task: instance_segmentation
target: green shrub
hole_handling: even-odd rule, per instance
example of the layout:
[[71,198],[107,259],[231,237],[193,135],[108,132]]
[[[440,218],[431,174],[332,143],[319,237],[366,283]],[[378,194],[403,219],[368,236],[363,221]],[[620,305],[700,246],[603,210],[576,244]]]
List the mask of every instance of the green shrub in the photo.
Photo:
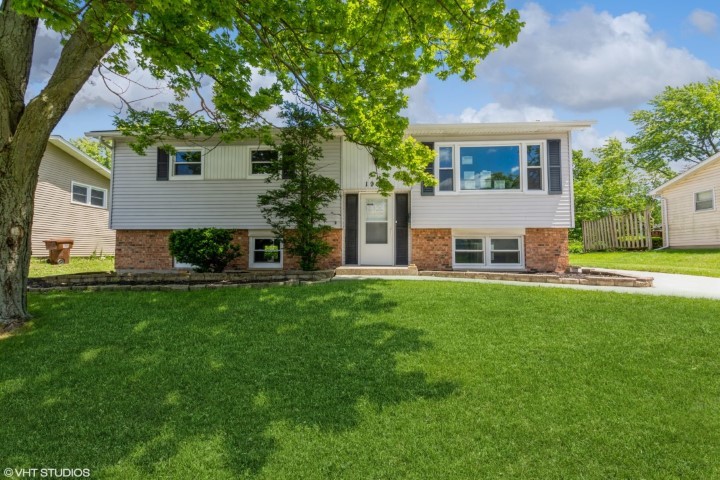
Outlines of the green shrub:
[[663,238],[661,237],[653,236],[652,239],[652,247],[653,249],[657,249],[662,248],[663,244]]
[[192,264],[196,272],[212,272],[217,273],[222,272],[231,261],[242,255],[239,246],[232,244],[232,231],[214,228],[206,228],[202,229],[193,229],[177,230],[172,232],[169,239],[169,251],[179,262]]
[[569,240],[569,253],[584,253],[584,246],[582,241],[578,240]]

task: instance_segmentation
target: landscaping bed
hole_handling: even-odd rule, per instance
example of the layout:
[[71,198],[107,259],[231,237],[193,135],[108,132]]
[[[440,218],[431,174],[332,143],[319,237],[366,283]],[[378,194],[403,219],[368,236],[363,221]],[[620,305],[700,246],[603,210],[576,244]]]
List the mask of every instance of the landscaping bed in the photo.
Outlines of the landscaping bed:
[[653,277],[624,275],[600,271],[586,268],[581,269],[572,269],[566,273],[533,273],[458,271],[420,271],[417,275],[424,276],[460,278],[528,282],[537,283],[549,283],[573,285],[609,286],[628,287],[653,287]]
[[43,292],[69,290],[193,290],[207,288],[267,286],[268,285],[290,285],[319,282],[328,280],[334,276],[334,270],[324,270],[311,272],[297,271],[250,271],[215,273],[200,273],[183,271],[166,273],[96,273],[60,275],[29,279],[28,292]]

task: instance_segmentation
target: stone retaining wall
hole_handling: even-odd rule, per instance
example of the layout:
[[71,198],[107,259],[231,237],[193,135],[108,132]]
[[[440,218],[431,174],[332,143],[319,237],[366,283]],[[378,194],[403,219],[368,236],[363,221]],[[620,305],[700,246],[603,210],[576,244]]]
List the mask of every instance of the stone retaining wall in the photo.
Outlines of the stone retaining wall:
[[654,278],[650,277],[638,277],[619,275],[609,275],[583,268],[584,273],[579,275],[568,275],[548,273],[540,273],[536,274],[524,273],[491,272],[427,271],[420,271],[419,276],[426,276],[460,278],[493,280],[541,283],[549,283],[575,285],[610,286],[629,287],[652,287]]

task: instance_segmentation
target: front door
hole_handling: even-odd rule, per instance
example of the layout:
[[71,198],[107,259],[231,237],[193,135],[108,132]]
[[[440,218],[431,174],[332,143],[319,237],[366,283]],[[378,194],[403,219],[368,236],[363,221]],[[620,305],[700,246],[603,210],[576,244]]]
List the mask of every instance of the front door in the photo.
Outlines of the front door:
[[394,265],[393,249],[392,208],[391,197],[374,194],[361,195],[360,200],[360,263],[364,265]]

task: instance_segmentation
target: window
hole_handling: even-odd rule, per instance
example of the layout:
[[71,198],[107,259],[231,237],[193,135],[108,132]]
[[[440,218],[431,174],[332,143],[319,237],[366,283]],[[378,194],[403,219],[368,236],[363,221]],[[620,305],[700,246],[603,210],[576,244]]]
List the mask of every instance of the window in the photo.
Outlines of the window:
[[107,190],[78,183],[72,182],[72,194],[71,199],[72,203],[86,205],[101,208],[106,208],[106,202]]
[[532,145],[526,145],[526,158],[527,180],[527,191],[534,191],[543,190],[543,171],[541,145],[537,144]]
[[440,191],[454,191],[453,178],[453,147],[439,147],[438,152],[438,160],[439,174],[438,178]]
[[708,190],[706,191],[698,192],[694,194],[695,198],[695,211],[697,212],[710,210],[714,210],[714,190]]
[[453,144],[437,144],[437,163],[436,176],[438,180],[437,191],[461,193],[478,192],[501,192],[506,191],[545,192],[547,188],[545,177],[546,150],[544,142],[532,141],[519,141],[515,142],[461,142]]
[[202,178],[203,160],[203,151],[200,149],[189,149],[177,148],[172,160],[171,177],[175,178],[190,179],[198,179]]
[[460,268],[517,268],[523,266],[522,243],[521,237],[478,236],[476,237],[455,237],[453,245],[453,266]]
[[270,173],[270,169],[272,162],[278,159],[278,153],[276,150],[268,149],[255,149],[250,152],[251,175],[267,175]]
[[282,244],[278,239],[263,237],[250,237],[251,252],[250,265],[253,268],[282,268],[283,253]]
[[481,238],[455,238],[455,249],[454,258],[456,264],[477,265],[484,265],[484,252],[483,248],[484,240]]
[[491,248],[490,263],[494,265],[520,265],[520,242],[518,238],[493,238],[490,242]]
[[460,182],[461,190],[520,190],[520,150],[518,146],[512,146],[486,146],[460,147]]

